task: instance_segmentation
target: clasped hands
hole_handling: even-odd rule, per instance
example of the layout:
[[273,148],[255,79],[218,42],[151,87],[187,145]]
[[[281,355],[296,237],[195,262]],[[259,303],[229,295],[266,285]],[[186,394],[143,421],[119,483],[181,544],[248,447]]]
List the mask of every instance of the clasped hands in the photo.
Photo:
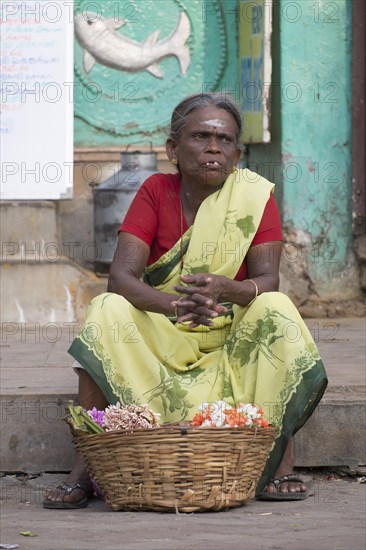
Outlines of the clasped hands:
[[224,306],[219,304],[218,301],[223,290],[223,277],[206,273],[199,273],[191,275],[184,275],[180,277],[184,285],[177,285],[173,288],[182,295],[179,299],[172,302],[173,307],[177,309],[177,322],[181,323],[190,321],[189,328],[194,328],[200,325],[212,326],[212,319],[221,315],[227,314],[228,309]]

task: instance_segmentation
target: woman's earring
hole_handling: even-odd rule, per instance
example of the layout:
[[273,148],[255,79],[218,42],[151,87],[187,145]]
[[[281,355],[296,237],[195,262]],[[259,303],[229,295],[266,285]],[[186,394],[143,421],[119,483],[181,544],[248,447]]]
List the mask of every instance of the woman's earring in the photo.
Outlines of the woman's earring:
[[171,159],[171,161],[170,161],[173,165],[177,165],[178,163],[177,159]]
[[231,169],[231,173],[236,173],[238,170],[239,169],[235,166]]

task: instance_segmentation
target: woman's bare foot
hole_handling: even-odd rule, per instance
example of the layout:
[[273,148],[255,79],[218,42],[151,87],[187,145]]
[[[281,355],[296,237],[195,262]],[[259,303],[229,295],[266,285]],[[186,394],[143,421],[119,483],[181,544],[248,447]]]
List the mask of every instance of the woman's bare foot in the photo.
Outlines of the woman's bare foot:
[[50,488],[46,491],[43,506],[47,508],[58,508],[83,507],[87,505],[87,500],[93,495],[93,487],[89,476],[87,472],[83,461],[81,455],[77,454],[75,460],[72,470],[66,480],[55,487]]
[[[65,482],[61,483],[56,487],[52,487],[46,491],[43,506],[46,508],[80,508],[86,506],[88,500],[93,494],[93,487],[81,454],[77,453],[75,457],[74,463],[71,471]],[[102,411],[109,404],[100,389],[87,372],[83,369],[78,369],[79,381],[78,403],[88,410],[95,406]]]
[[276,483],[272,482],[268,483],[265,492],[272,494],[281,493],[285,494],[292,493],[306,493],[307,487],[302,481],[281,480],[282,477],[290,476],[294,475],[293,443],[291,438],[286,449],[283,459],[275,475]]

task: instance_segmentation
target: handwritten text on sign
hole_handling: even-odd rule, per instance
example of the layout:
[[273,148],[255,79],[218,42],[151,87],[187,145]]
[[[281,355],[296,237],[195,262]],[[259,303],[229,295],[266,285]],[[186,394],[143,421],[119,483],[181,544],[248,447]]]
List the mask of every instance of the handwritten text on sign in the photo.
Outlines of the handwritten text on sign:
[[0,133],[1,137],[1,199],[20,200],[51,199],[70,198],[72,194],[73,126],[73,2],[69,0],[45,1],[11,1],[3,0],[0,5],[1,33],[1,71],[2,77],[0,105],[1,109]]

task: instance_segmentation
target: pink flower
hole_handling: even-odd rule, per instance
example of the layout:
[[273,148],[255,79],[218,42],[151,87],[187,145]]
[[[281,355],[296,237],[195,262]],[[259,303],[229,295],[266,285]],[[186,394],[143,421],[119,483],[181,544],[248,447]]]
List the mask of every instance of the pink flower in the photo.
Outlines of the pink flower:
[[95,422],[102,427],[104,427],[104,423],[105,411],[97,410],[96,407],[93,407],[93,409],[86,411],[93,420]]

